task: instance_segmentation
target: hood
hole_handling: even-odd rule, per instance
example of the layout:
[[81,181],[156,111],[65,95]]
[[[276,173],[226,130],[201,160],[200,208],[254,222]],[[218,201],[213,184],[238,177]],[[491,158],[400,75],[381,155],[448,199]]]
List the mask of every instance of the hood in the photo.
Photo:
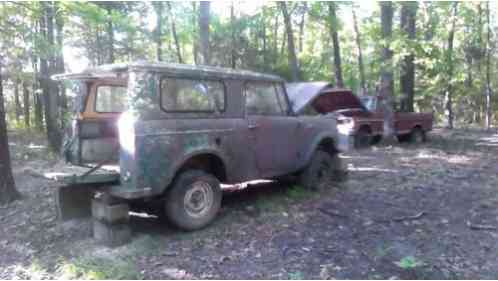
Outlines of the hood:
[[317,111],[322,114],[324,114],[344,109],[359,109],[366,110],[365,108],[357,96],[353,94],[351,90],[339,88],[333,88],[331,83],[325,82],[301,82],[299,83],[286,83],[286,89],[294,112],[300,114],[308,105],[313,107]]

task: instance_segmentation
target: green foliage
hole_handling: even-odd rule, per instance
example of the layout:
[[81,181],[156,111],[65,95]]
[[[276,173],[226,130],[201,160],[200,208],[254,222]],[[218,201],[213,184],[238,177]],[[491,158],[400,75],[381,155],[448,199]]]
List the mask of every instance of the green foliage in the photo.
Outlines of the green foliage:
[[424,266],[424,262],[423,262],[412,256],[408,256],[403,258],[399,261],[394,263],[397,265],[397,266],[403,269],[414,269],[419,267]]
[[99,258],[95,257],[77,258],[70,261],[62,261],[58,267],[58,275],[63,279],[81,279],[92,280],[115,279],[119,280],[124,279],[128,280],[133,279],[141,279],[142,277],[135,263],[130,259]]

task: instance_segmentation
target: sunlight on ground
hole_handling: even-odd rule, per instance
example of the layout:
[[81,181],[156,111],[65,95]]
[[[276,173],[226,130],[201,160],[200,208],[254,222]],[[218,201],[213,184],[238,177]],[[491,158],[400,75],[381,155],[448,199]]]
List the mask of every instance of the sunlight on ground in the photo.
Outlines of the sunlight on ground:
[[390,169],[386,169],[374,167],[353,167],[349,168],[353,171],[366,172],[379,172],[394,173],[398,173],[398,170]]

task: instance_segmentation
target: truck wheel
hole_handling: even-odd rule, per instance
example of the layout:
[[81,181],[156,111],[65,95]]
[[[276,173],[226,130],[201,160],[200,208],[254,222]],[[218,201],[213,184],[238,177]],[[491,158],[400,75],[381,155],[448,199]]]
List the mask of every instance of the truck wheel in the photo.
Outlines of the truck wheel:
[[425,142],[426,138],[425,133],[422,129],[417,127],[412,130],[409,136],[410,136],[409,141],[416,144]]
[[183,172],[177,177],[167,193],[165,203],[165,213],[170,222],[181,229],[187,231],[196,230],[204,227],[210,223],[215,217],[220,208],[221,204],[222,193],[218,179],[212,175],[200,170],[188,170]]
[[372,139],[368,130],[369,129],[362,128],[355,134],[354,139],[354,144],[355,148],[363,148],[368,147],[368,146],[371,142]]
[[336,176],[340,174],[341,178],[337,178],[338,180],[342,180],[346,174],[337,172],[340,168],[340,159],[337,154],[334,158],[328,153],[322,150],[317,150],[314,154],[309,164],[301,173],[299,179],[300,184],[305,188],[309,190],[317,190],[320,183],[327,178],[331,179]]

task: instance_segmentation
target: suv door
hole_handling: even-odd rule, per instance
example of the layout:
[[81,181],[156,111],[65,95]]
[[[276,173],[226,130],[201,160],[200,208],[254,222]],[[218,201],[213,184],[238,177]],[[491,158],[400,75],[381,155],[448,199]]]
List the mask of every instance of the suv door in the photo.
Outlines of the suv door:
[[298,154],[298,139],[296,138],[299,127],[299,121],[296,117],[289,116],[289,105],[283,87],[280,83],[250,81],[245,83],[244,92],[246,101],[245,105],[246,115],[250,135],[254,144],[253,147],[260,176],[265,177],[269,177],[281,175],[292,172],[296,166],[296,161]]

